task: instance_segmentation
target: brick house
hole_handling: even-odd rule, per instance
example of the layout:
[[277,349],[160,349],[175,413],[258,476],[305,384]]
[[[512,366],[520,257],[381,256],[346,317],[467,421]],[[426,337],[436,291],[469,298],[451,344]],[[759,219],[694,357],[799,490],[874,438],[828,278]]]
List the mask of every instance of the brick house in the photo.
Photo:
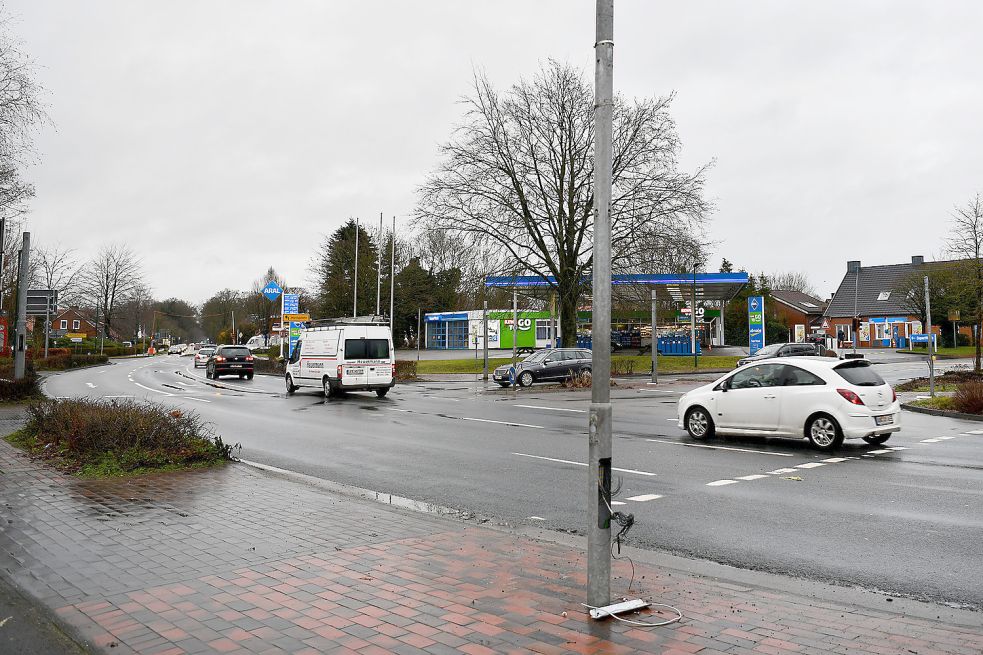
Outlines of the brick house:
[[95,323],[84,315],[78,307],[71,307],[60,312],[51,320],[50,331],[52,337],[62,337],[69,333],[85,334],[86,338],[93,339],[97,336],[97,329]]
[[806,336],[821,329],[826,303],[821,300],[803,292],[784,290],[772,290],[770,295],[773,302],[769,303],[768,310],[772,317],[782,322],[791,329],[794,340],[794,325],[804,325]]
[[859,317],[860,325],[858,347],[904,348],[909,346],[910,335],[924,332],[923,318],[912,313],[900,291],[909,277],[925,268],[924,256],[913,256],[910,263],[862,267],[860,261],[848,261],[846,273],[824,313],[821,328],[825,334],[836,339],[842,334],[843,341],[851,344],[855,336],[853,328],[854,315]]

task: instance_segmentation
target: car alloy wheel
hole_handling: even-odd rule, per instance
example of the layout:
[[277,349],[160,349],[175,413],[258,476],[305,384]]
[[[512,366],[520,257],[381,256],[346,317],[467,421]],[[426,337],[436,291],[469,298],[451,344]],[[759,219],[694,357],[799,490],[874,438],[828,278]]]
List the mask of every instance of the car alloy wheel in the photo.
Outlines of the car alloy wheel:
[[687,413],[685,423],[687,431],[692,438],[699,440],[705,439],[712,435],[713,431],[713,422],[706,410],[700,406],[692,409]]
[[330,398],[333,394],[330,383],[327,377],[325,377],[322,382],[322,386],[323,392],[325,398]]
[[826,451],[836,449],[842,442],[843,438],[838,426],[832,418],[824,415],[820,415],[812,419],[809,424],[807,430],[807,435],[810,441],[816,448]]
[[518,381],[521,387],[528,387],[533,384],[534,380],[532,373],[528,371],[520,373]]

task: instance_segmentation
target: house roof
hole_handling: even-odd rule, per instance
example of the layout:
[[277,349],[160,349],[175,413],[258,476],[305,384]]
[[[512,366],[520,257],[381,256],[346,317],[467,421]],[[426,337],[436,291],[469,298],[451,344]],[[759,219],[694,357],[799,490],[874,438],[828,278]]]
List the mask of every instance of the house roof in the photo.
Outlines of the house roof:
[[855,270],[848,270],[828,306],[824,315],[828,317],[853,317],[855,313],[861,317],[868,316],[905,316],[911,314],[912,310],[906,303],[902,292],[898,291],[908,277],[925,268],[926,264],[911,263],[860,267]]
[[825,308],[825,302],[808,294],[799,291],[785,290],[773,290],[769,293],[773,299],[794,309],[808,315],[822,315]]

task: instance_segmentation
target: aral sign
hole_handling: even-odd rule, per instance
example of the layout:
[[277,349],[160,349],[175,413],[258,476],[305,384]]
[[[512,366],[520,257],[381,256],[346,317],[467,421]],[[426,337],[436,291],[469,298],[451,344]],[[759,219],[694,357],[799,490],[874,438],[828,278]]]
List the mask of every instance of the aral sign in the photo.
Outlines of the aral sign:
[[765,345],[764,303],[763,296],[753,296],[748,298],[748,315],[749,337],[749,352],[752,356]]

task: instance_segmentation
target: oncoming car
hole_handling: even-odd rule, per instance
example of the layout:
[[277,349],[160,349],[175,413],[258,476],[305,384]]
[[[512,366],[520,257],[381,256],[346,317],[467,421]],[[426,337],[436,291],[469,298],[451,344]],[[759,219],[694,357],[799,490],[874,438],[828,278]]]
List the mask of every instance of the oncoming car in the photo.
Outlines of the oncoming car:
[[862,439],[872,444],[884,444],[900,427],[901,413],[896,394],[866,360],[840,360],[818,357],[793,357],[748,364],[710,384],[699,387],[683,395],[677,405],[677,425],[695,439],[702,440],[718,434],[806,437],[816,449],[827,451],[840,447],[844,439]]
[[[517,383],[524,388],[536,382],[547,381],[561,381],[573,375],[591,375],[592,355],[589,349],[560,349],[538,350],[517,364],[515,373]],[[493,373],[493,380],[503,387],[512,385],[512,364],[496,367]]]
[[196,353],[194,357],[194,367],[196,368],[205,367],[209,358],[215,351],[215,346],[206,346],[201,347]]

